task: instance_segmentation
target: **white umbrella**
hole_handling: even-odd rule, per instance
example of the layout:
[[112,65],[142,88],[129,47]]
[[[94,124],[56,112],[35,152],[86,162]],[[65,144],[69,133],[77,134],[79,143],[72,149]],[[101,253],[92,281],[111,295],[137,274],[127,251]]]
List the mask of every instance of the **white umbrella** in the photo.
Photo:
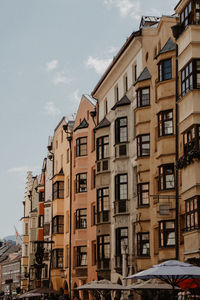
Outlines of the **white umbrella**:
[[173,290],[173,296],[174,294],[174,289],[178,284],[180,282],[186,279],[200,278],[200,267],[197,267],[191,264],[184,263],[176,260],[169,260],[157,265],[155,265],[151,268],[127,277],[126,279],[147,279],[158,278],[166,282],[172,286]]

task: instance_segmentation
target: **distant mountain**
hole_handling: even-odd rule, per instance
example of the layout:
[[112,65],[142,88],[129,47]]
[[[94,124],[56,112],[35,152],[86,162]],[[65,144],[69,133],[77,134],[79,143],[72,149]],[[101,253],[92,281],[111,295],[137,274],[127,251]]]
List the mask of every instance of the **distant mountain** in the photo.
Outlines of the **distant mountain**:
[[[4,236],[3,240],[8,241],[13,241],[15,244],[16,240],[16,236],[14,235],[10,235],[5,237]],[[18,242],[20,245],[21,243],[21,239],[19,235]]]

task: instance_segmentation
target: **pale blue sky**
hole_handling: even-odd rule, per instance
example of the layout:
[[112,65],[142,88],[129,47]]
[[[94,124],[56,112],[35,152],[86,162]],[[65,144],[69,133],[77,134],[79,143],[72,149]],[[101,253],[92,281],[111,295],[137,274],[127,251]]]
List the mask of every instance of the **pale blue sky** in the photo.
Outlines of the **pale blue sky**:
[[35,174],[41,170],[43,158],[45,157],[48,136],[53,134],[54,129],[63,115],[68,116],[76,111],[81,94],[85,93],[90,94],[108,63],[117,52],[132,32],[138,29],[141,15],[152,15],[159,16],[163,14],[172,14],[174,6],[179,1],[147,0],[0,0],[0,35],[1,39],[0,54],[0,97],[1,101],[0,120],[1,149],[0,164],[1,201],[0,212],[0,238],[10,234],[14,234],[14,224],[21,233],[21,225],[19,221],[23,214],[23,207],[22,202],[24,197],[26,176],[26,172],[31,169]]

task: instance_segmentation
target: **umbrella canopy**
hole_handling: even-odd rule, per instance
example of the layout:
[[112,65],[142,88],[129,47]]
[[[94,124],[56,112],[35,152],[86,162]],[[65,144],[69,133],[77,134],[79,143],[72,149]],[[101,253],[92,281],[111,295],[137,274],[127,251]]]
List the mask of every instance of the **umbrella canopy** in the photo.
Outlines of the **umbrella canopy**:
[[169,260],[157,265],[155,265],[151,268],[135,274],[128,277],[125,279],[147,279],[158,278],[172,285],[173,286],[178,285],[178,283],[186,279],[199,278],[200,278],[200,267],[197,267],[191,264],[184,263],[176,260]]
[[130,290],[129,288],[116,283],[112,283],[111,281],[107,280],[102,280],[98,281],[92,281],[88,283],[83,285],[76,288],[76,290],[99,290],[97,291],[106,290],[110,290],[108,291],[115,290]]
[[[141,282],[139,283],[135,283],[127,287],[131,290],[147,290],[171,290],[172,288],[172,286],[166,283],[161,282],[157,280],[158,281],[154,280],[150,279],[151,280]],[[176,287],[176,289],[181,289],[178,287]]]
[[31,290],[19,296],[19,298],[24,298],[29,297],[27,298],[32,297],[36,297],[41,296],[46,294],[50,295],[51,294],[58,294],[58,292],[54,290],[49,288],[44,287],[42,288],[37,288],[33,290]]

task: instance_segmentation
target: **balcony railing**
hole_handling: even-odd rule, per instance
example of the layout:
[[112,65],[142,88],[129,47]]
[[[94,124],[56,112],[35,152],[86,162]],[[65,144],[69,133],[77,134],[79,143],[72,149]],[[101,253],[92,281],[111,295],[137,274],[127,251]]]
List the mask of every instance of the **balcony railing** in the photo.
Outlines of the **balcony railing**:
[[87,277],[88,275],[88,268],[86,267],[76,267],[76,276],[79,277]]
[[98,212],[97,215],[97,224],[102,224],[100,223],[108,222],[110,219],[110,212],[108,211],[101,211],[103,212]]
[[114,206],[114,212],[115,214],[119,214],[128,213],[129,211],[129,201],[127,200],[118,200],[120,201],[115,201]]
[[110,269],[110,260],[108,257],[107,259],[105,258],[103,259],[101,261],[101,259],[97,261],[97,268],[101,270],[105,270],[106,268],[106,270]]

